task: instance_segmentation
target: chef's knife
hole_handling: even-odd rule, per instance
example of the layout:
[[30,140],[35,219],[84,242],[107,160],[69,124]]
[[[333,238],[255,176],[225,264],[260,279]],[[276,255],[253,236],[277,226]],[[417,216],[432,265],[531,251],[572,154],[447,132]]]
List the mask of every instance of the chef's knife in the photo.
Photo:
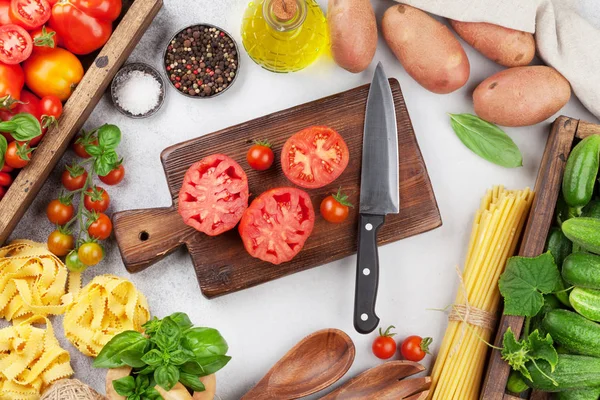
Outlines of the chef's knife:
[[381,63],[376,68],[369,92],[367,102],[364,129],[360,195],[357,268],[354,319],[355,330],[363,334],[370,333],[379,325],[379,319],[375,313],[375,307],[379,276],[379,265],[377,243],[377,232],[384,222],[386,214],[399,213],[399,176],[398,141],[395,108],[391,89]]

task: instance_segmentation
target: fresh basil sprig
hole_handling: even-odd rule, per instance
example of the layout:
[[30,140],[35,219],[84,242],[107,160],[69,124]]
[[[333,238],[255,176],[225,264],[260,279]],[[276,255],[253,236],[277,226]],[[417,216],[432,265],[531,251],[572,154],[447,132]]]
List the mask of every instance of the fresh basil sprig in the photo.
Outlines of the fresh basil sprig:
[[121,161],[115,150],[118,146],[121,140],[121,131],[116,125],[106,124],[97,129],[98,144],[87,144],[84,146],[87,153],[94,158],[94,168],[99,176],[104,176],[117,167]]
[[457,136],[465,146],[478,155],[486,160],[498,165],[509,168],[522,167],[522,156],[520,151],[512,139],[503,131],[497,126],[471,114],[449,114],[451,121],[451,125]]
[[113,386],[118,395],[125,396],[127,400],[156,400],[163,399],[159,392],[154,388],[155,384],[147,375],[137,375],[137,377],[127,376],[114,381]]
[[20,113],[15,115],[8,121],[0,122],[0,131],[9,133],[16,141],[23,142],[28,141],[42,134],[42,129],[38,120],[32,115],[28,113]]

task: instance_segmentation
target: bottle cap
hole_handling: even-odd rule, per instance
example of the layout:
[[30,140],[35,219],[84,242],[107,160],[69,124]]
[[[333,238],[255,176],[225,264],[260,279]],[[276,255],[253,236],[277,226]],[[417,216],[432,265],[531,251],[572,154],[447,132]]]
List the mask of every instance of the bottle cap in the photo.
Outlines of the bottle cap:
[[297,14],[298,10],[298,6],[296,0],[275,0],[271,3],[272,11],[273,13],[278,20],[285,22],[291,20]]

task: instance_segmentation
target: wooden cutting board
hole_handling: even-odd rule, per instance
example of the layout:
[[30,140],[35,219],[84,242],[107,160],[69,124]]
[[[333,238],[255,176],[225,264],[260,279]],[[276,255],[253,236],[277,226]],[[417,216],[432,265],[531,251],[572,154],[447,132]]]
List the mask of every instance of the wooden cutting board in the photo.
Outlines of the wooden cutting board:
[[[169,147],[162,152],[161,156],[173,202],[170,207],[117,212],[113,217],[115,235],[127,270],[131,272],[141,271],[184,244],[190,252],[202,293],[209,299],[244,289],[354,254],[356,250],[358,208],[351,209],[350,217],[342,224],[331,224],[321,218],[318,211],[321,200],[341,186],[354,205],[358,206],[364,118],[369,84],[354,89],[285,110]],[[317,218],[312,234],[299,254],[289,262],[276,266],[251,257],[245,250],[236,228],[217,237],[210,237],[184,224],[177,211],[177,197],[186,171],[194,163],[211,154],[224,153],[236,160],[245,170],[248,176],[251,199],[268,189],[280,186],[294,186],[283,175],[279,162],[282,146],[293,133],[312,125],[326,125],[336,130],[344,137],[350,152],[350,162],[342,175],[331,184],[319,189],[309,190]],[[379,233],[379,246],[440,227],[442,222],[426,168],[411,124],[398,81],[390,79],[396,110],[400,167],[400,214],[389,215]],[[245,155],[253,140],[269,139],[275,152],[276,162],[270,170],[263,172],[254,171],[247,164]]]

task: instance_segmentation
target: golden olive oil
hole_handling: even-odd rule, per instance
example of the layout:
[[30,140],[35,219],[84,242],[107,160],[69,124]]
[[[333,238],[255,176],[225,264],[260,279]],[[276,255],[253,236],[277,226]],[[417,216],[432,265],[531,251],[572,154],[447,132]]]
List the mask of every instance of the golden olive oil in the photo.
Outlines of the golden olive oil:
[[313,63],[329,46],[329,36],[326,18],[316,0],[256,0],[249,3],[244,15],[241,31],[243,44],[249,56],[258,64],[269,71],[278,72],[292,72],[300,70]]

